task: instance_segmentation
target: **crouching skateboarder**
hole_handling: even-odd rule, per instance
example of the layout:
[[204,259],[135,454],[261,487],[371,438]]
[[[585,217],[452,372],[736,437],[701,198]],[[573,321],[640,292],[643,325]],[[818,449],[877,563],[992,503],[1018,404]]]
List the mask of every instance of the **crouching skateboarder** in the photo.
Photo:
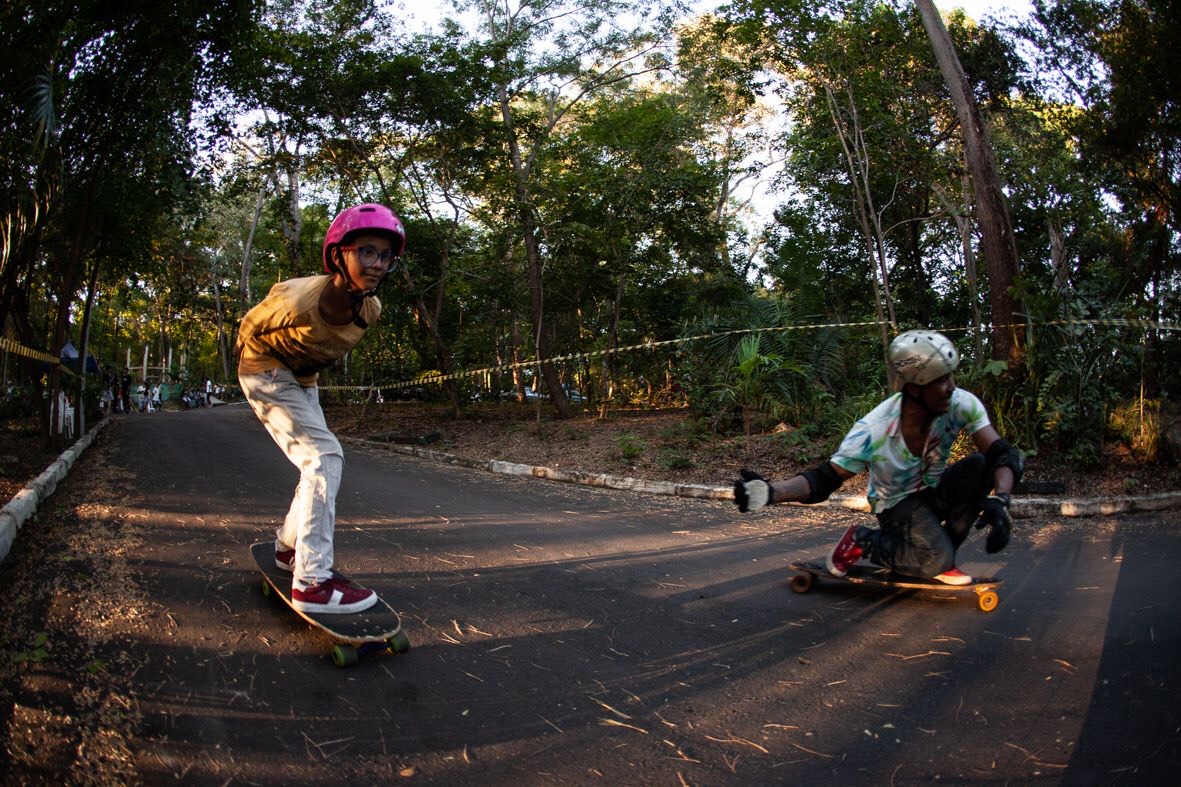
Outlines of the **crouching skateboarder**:
[[[973,528],[989,527],[985,550],[992,555],[1007,546],[1011,530],[1010,493],[1022,476],[1022,455],[993,428],[981,400],[956,386],[952,375],[959,363],[958,351],[944,335],[919,329],[901,334],[889,345],[888,360],[902,388],[854,424],[831,459],[789,479],[773,482],[745,469],[734,487],[735,501],[741,511],[755,511],[769,504],[791,502],[818,503],[827,499],[846,480],[868,469],[867,499],[879,527],[850,526],[826,559],[827,570],[842,578],[862,558],[903,575],[928,578],[951,585],[967,585],[973,579],[956,568],[956,552]],[[948,467],[952,446],[961,431],[970,435],[978,451]]]

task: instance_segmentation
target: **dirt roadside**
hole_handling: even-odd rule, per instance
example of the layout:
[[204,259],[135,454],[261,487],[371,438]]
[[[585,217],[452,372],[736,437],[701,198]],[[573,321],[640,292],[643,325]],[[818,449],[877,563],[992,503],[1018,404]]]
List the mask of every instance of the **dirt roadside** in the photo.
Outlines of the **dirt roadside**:
[[128,678],[137,668],[126,638],[135,631],[146,602],[125,557],[138,541],[133,526],[120,516],[113,517],[110,505],[92,503],[96,488],[110,494],[126,486],[125,479],[101,460],[102,436],[92,446],[83,474],[74,473],[23,528],[14,548],[0,566],[0,579],[10,591],[0,601],[0,734],[4,755],[0,757],[0,783],[91,784],[135,783],[136,777],[126,743],[138,720],[126,688]]
[[[662,481],[719,486],[730,485],[740,468],[751,468],[770,478],[784,478],[799,472],[829,456],[835,446],[828,440],[804,439],[798,431],[785,425],[747,438],[743,435],[719,436],[691,418],[685,409],[613,412],[604,420],[586,411],[571,420],[556,421],[545,408],[509,402],[473,406],[465,418],[457,420],[442,406],[400,401],[396,403],[328,407],[325,412],[336,433],[362,439],[416,444],[467,459],[497,459],[525,464]],[[1181,490],[1181,464],[1143,463],[1121,445],[1109,445],[1100,466],[1091,470],[1073,470],[1052,454],[1027,458],[1025,480],[1041,484],[1061,484],[1059,496],[1082,498],[1153,494]],[[847,493],[864,492],[865,476],[850,480],[841,490]]]

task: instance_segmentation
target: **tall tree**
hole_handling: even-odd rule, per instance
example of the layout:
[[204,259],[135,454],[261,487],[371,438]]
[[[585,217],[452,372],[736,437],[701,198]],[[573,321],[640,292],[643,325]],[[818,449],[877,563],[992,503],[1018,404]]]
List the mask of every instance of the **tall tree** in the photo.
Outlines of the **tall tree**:
[[[87,266],[102,239],[124,231],[128,243],[144,238],[133,229],[168,213],[186,187],[197,136],[189,122],[196,101],[212,96],[226,82],[244,31],[250,29],[253,4],[247,0],[222,0],[217,3],[186,2],[160,8],[137,7],[99,8],[85,3],[53,2],[7,10],[2,32],[11,50],[24,52],[10,83],[37,97],[31,125],[20,121],[13,129],[35,128],[28,149],[33,157],[9,161],[18,202],[6,211],[19,233],[10,235],[0,294],[0,325],[10,319],[25,342],[59,347],[68,330],[74,299],[83,279],[97,283],[101,269]],[[28,313],[27,280],[49,256],[54,304],[49,336],[34,337]],[[118,259],[112,239],[98,264]],[[122,252],[124,259],[135,251],[129,244]]]
[[[1181,61],[1176,43],[1181,32],[1181,10],[1175,0],[1038,0],[1028,21],[1014,28],[1031,46],[1038,86],[1051,102],[1070,105],[1070,111],[1057,111],[1070,137],[1078,178],[1100,184],[1106,204],[1117,207],[1120,239],[1111,250],[1120,283],[1112,298],[1130,292],[1137,314],[1158,320],[1176,319],[1177,277],[1181,267],[1181,114],[1176,97],[1181,93]],[[1159,377],[1173,373],[1177,342],[1163,341],[1160,331],[1149,331],[1145,337],[1148,353],[1145,368],[1145,390],[1152,396],[1162,387]]]
[[564,335],[580,350],[606,350],[596,371],[598,394],[604,407],[620,384],[614,373],[621,367],[614,353],[620,342],[624,325],[630,325],[629,341],[668,339],[694,302],[668,303],[661,309],[638,308],[647,290],[665,288],[688,277],[723,277],[716,248],[725,238],[716,213],[716,201],[724,176],[713,160],[698,160],[698,148],[705,137],[698,101],[682,92],[618,87],[589,102],[577,112],[577,122],[562,134],[554,155],[548,157],[544,177],[549,186],[542,196],[541,207],[553,224],[546,237],[553,256],[564,264],[551,275],[548,290],[557,301],[550,318],[570,313],[578,323]]
[[[806,214],[849,225],[862,237],[864,290],[873,291],[873,301],[827,300],[842,313],[857,312],[872,303],[885,336],[886,323],[963,324],[970,313],[962,290],[970,286],[971,236],[959,231],[942,206],[953,205],[962,223],[975,215],[975,207],[939,197],[961,194],[965,158],[956,115],[919,14],[914,9],[862,0],[847,0],[816,5],[782,0],[767,2],[752,0],[736,6],[741,33],[763,39],[766,59],[783,77],[781,92],[790,121],[782,141],[791,158],[784,179],[796,194],[781,214],[788,224],[777,233],[780,238]],[[1016,81],[1011,52],[994,34],[967,23],[962,14],[955,17],[950,30],[967,61],[979,70],[969,86],[974,94],[992,99],[1006,95]],[[780,243],[779,250],[805,250],[822,235],[821,228],[809,228],[806,243]],[[823,262],[827,267],[846,258],[843,249]],[[962,267],[953,263],[961,248],[969,249]],[[995,289],[1007,292],[1012,280],[1000,277]],[[847,230],[833,231],[830,238],[845,237]],[[1008,324],[1012,319],[993,317],[993,322]],[[808,208],[805,200],[828,203]]]
[[1022,331],[1010,325],[1021,322],[1024,309],[1014,294],[1013,287],[1020,270],[1011,219],[994,157],[987,124],[977,105],[968,79],[941,16],[931,0],[916,0],[936,58],[954,104],[963,140],[967,168],[970,174],[982,236],[982,252],[990,280],[990,295],[994,327],[992,353],[994,359],[1020,364],[1022,355]]
[[[659,57],[658,45],[674,20],[667,5],[629,0],[520,0],[514,3],[499,3],[488,0],[461,0],[460,6],[480,13],[482,35],[489,42],[496,93],[496,107],[512,197],[512,210],[525,255],[533,340],[538,358],[544,360],[552,354],[551,326],[546,321],[545,287],[547,258],[543,236],[546,220],[538,211],[537,193],[541,188],[539,162],[556,128],[567,119],[573,108],[608,86],[666,66],[667,60]],[[547,391],[559,417],[570,417],[572,412],[555,365],[543,361],[539,367]]]

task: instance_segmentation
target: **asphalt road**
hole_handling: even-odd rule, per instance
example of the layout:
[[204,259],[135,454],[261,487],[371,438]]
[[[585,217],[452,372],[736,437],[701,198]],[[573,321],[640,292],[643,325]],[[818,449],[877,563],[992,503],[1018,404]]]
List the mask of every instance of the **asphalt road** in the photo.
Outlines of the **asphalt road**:
[[969,595],[874,591],[821,580],[809,594],[787,590],[789,560],[821,557],[844,526],[866,515],[820,508],[784,507],[743,517],[728,504],[614,492],[470,471],[349,444],[336,533],[338,567],[376,590],[400,612],[414,647],[403,656],[381,655],[345,671],[331,665],[328,640],[275,600],[263,598],[247,545],[269,537],[286,508],[297,476],[244,406],[122,419],[105,436],[100,459],[126,468],[134,486],[111,515],[134,517],[138,536],[129,561],[154,604],[131,647],[142,662],[131,687],[140,722],[131,746],[141,778],[150,783],[275,784],[418,782],[456,784],[921,784],[940,783],[1172,784],[1181,754],[1181,572],[1181,537],[1174,512],[1108,518],[1023,520],[1001,563],[984,554],[982,538],[972,538],[961,554],[962,569],[1004,577],[998,610],[982,613]]

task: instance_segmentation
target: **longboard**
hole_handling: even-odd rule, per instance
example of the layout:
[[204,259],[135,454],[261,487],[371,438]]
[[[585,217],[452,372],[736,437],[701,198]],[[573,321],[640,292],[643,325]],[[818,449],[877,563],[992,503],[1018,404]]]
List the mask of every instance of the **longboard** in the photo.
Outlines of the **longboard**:
[[1003,579],[990,577],[975,578],[969,585],[949,585],[936,580],[901,575],[881,567],[870,565],[853,565],[845,577],[838,577],[831,574],[823,563],[796,562],[789,565],[796,573],[788,583],[795,593],[805,593],[811,589],[815,578],[819,577],[836,582],[845,582],[890,588],[959,593],[971,592],[976,595],[978,608],[985,612],[991,612],[998,606],[999,598],[996,589],[1003,583]]
[[330,654],[334,664],[340,668],[356,665],[361,656],[388,650],[397,653],[405,653],[410,647],[409,639],[402,630],[399,615],[380,597],[373,606],[363,612],[342,614],[307,613],[295,608],[291,598],[291,574],[279,568],[275,562],[273,541],[254,543],[250,548],[251,554],[263,576],[262,592],[266,596],[278,596],[300,617],[336,641]]

